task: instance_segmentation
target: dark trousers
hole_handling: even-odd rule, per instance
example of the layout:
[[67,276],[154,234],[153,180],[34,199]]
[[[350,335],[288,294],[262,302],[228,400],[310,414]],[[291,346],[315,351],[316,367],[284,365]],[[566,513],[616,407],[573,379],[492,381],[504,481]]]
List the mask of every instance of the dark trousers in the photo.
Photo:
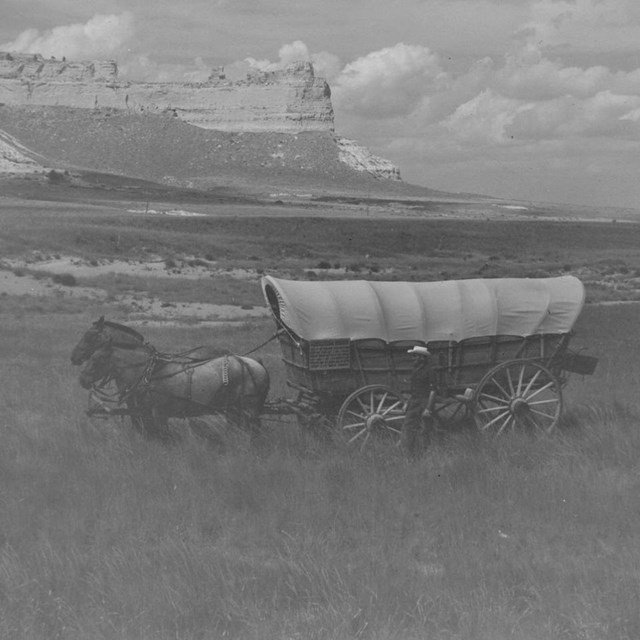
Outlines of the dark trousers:
[[429,401],[428,397],[412,395],[408,401],[403,428],[403,443],[406,454],[411,458],[419,456],[421,452],[429,446],[433,428],[433,418],[430,416],[424,417],[423,414],[428,407]]

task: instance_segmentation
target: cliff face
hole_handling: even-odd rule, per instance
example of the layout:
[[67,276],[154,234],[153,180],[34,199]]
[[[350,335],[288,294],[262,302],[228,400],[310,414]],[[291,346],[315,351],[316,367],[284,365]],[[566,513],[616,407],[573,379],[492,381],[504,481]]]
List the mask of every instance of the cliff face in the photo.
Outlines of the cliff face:
[[391,180],[401,180],[400,171],[391,162],[383,158],[373,155],[369,150],[353,141],[345,138],[336,138],[339,151],[339,160],[357,171],[366,172],[379,177]]
[[28,155],[28,150],[23,147],[17,140],[5,132],[0,131],[0,173],[31,173],[43,171],[45,169],[41,165]]
[[229,81],[222,68],[214,71],[206,82],[189,84],[120,81],[115,61],[79,62],[44,58],[36,54],[0,54],[0,172],[39,171],[43,165],[57,167],[73,166],[183,184],[205,183],[213,177],[231,183],[245,175],[253,177],[242,179],[249,184],[260,174],[266,183],[282,175],[295,182],[350,180],[351,176],[400,181],[399,169],[352,141],[335,137],[331,93],[327,82],[315,76],[311,63],[301,62],[269,72],[253,70],[241,81]]
[[41,55],[0,53],[0,103],[14,106],[62,106],[80,108],[112,108],[139,113],[155,113],[172,112],[183,121],[202,128],[230,131],[297,133],[307,131],[333,131],[333,115],[329,85],[322,79],[316,78],[311,63],[301,62],[273,72],[252,71],[243,81],[232,82],[226,79],[223,72],[214,73],[206,83],[148,83],[119,81],[116,62],[69,62],[65,60],[45,59]]

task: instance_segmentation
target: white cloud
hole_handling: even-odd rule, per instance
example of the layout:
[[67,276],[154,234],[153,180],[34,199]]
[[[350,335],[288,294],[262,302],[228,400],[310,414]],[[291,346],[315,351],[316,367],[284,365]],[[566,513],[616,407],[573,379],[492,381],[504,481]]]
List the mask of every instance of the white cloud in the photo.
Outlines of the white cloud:
[[394,46],[370,53],[346,65],[336,79],[332,88],[336,107],[368,117],[395,117],[407,114],[414,110],[426,96],[437,91],[437,84],[446,82],[446,75],[441,68],[438,56],[424,46],[399,43]]
[[133,15],[129,12],[124,12],[118,15],[96,15],[83,24],[79,23],[61,26],[41,32],[37,29],[28,29],[19,34],[15,40],[0,45],[1,50],[25,53],[39,53],[46,57],[54,56],[75,59],[80,59],[109,56],[119,51],[123,45],[133,37],[134,27]]
[[472,99],[458,107],[455,112],[441,123],[457,140],[469,142],[476,144],[504,144],[508,142],[510,137],[506,130],[511,125],[519,110],[524,108],[519,102],[496,93],[490,89],[486,89]]
[[399,137],[406,136],[433,138],[435,126],[444,132],[462,148],[481,145],[507,146],[531,140],[593,136],[637,137],[635,112],[640,94],[640,70],[614,72],[602,65],[586,67],[564,66],[560,60],[551,60],[532,44],[526,43],[519,49],[513,50],[500,61],[485,59],[475,62],[466,70],[446,70],[441,66],[439,57],[423,47],[411,47],[401,44],[371,54],[346,65],[332,86],[336,113],[349,114],[345,121],[354,127],[357,118],[365,118],[371,132],[368,137],[389,143],[391,124]]
[[336,55],[325,51],[318,53],[311,54],[311,60],[312,60],[316,76],[323,78],[331,84],[337,78],[342,68],[340,58]]
[[558,128],[558,134],[565,136],[603,136],[615,138],[633,139],[640,140],[640,131],[633,117],[633,113],[640,108],[640,97],[615,94],[607,90],[598,93],[582,102],[576,110],[575,116]]
[[280,64],[283,66],[299,61],[309,61],[311,60],[308,48],[304,42],[297,40],[290,44],[286,44],[281,47],[279,51]]
[[519,36],[537,44],[548,47],[572,48],[579,51],[603,51],[631,49],[636,50],[640,36],[640,4],[635,0],[538,0],[531,3],[531,20],[520,29]]
[[560,61],[545,58],[540,49],[531,44],[527,44],[517,51],[507,54],[504,65],[495,76],[496,85],[502,93],[511,97],[527,100],[538,100],[550,99],[569,94],[579,97],[587,97],[611,84],[612,76],[610,70],[603,66],[594,66],[584,69],[573,66],[564,67]]
[[311,53],[305,43],[299,39],[295,41],[281,46],[278,53],[279,59],[276,63],[268,59],[257,59],[250,57],[246,58],[242,61],[238,61],[228,65],[227,69],[244,72],[249,68],[255,68],[263,70],[273,70],[285,67],[293,63],[301,61],[313,62],[315,75],[330,81],[337,77],[341,70],[340,59],[336,55],[326,51]]

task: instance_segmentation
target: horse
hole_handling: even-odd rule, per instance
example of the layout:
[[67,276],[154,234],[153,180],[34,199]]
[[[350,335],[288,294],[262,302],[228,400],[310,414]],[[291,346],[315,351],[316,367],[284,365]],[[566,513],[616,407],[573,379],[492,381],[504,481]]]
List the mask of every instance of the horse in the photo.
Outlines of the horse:
[[169,435],[168,418],[183,418],[219,414],[224,414],[250,431],[252,443],[260,439],[260,415],[269,391],[270,381],[268,372],[261,362],[247,357],[230,354],[210,359],[195,360],[189,356],[173,356],[157,352],[151,345],[138,343],[129,345],[109,342],[95,350],[82,369],[78,380],[84,389],[95,388],[111,380],[115,381],[120,403],[124,402],[139,417],[146,434],[166,439]]
[[[105,320],[102,315],[84,334],[72,351],[70,358],[72,364],[78,366],[87,361],[95,351],[108,344],[119,346],[139,346],[145,344],[145,338],[137,331],[125,325],[116,322]],[[231,354],[228,350],[208,345],[204,345],[175,355],[175,357],[189,358],[195,361],[214,358],[219,356]]]

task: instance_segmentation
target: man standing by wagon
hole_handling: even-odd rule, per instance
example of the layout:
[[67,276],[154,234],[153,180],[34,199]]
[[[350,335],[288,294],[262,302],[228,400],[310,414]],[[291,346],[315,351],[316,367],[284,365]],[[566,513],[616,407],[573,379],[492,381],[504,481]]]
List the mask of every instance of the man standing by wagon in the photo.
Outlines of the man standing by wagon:
[[423,449],[429,445],[434,425],[434,419],[430,413],[431,407],[430,400],[435,393],[436,379],[431,360],[431,354],[425,346],[415,346],[407,352],[414,356],[415,360],[410,379],[410,396],[407,406],[402,435],[404,448],[409,458],[415,458],[419,456]]

